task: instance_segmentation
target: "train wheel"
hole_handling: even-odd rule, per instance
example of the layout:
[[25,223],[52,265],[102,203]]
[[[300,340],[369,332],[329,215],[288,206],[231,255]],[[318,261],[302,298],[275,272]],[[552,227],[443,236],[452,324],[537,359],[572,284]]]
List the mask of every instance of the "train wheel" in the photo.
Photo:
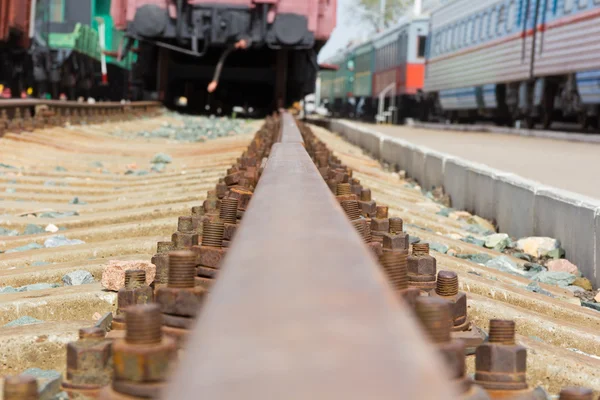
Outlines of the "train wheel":
[[524,124],[525,128],[530,130],[535,128],[535,121],[534,117],[529,115],[524,117]]
[[580,113],[578,116],[578,123],[580,130],[585,131],[589,130],[591,120],[590,119],[587,114],[588,113]]
[[553,121],[553,117],[551,111],[545,110],[543,111],[542,112],[542,123],[543,129],[547,130],[550,129],[551,126]]

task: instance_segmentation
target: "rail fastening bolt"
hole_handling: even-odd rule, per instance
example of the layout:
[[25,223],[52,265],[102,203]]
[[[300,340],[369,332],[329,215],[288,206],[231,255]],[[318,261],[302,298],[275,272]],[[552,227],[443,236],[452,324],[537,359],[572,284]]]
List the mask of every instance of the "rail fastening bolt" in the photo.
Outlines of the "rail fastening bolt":
[[4,378],[3,395],[3,400],[36,400],[39,398],[37,381],[34,377],[26,375],[20,375],[18,376],[8,376]]

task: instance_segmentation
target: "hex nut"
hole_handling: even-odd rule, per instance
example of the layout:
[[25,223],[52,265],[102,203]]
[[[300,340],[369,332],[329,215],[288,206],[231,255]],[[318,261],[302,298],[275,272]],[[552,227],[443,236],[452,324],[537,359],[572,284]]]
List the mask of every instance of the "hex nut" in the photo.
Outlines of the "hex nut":
[[451,303],[451,309],[453,321],[453,326],[461,326],[467,322],[467,297],[466,293],[459,291],[456,295],[452,296],[441,296],[434,291],[430,292],[430,296],[445,299]]
[[428,255],[426,256],[415,256],[411,254],[408,257],[408,272],[410,281],[421,282],[427,282],[436,280],[436,259],[433,257]]
[[77,385],[92,385],[103,386],[109,384],[112,379],[113,372],[112,363],[112,340],[100,339],[81,339],[67,344],[66,348],[67,356],[67,372],[66,376],[68,380]]
[[113,344],[114,376],[114,380],[121,380],[137,382],[144,382],[163,381],[167,379],[169,370],[169,365],[177,355],[176,351],[177,349],[175,341],[168,337],[163,337],[160,343],[144,345],[138,344],[130,344],[123,340],[115,340]]
[[198,233],[192,233],[180,232],[178,231],[172,234],[172,241],[175,245],[175,249],[181,249],[188,248],[194,245],[198,245]]
[[169,261],[168,253],[162,253],[158,254],[155,254],[152,258],[150,262],[156,266],[155,283],[156,284],[164,283],[165,285],[168,281],[168,277]]
[[191,249],[198,252],[197,264],[201,265],[214,268],[219,268],[220,264],[226,253],[226,248],[221,248],[209,246],[197,246]]
[[389,250],[393,251],[398,250],[409,250],[409,235],[405,233],[397,234],[391,234],[387,232],[383,234],[383,240],[382,242],[384,250]]
[[162,313],[188,317],[195,317],[200,311],[204,296],[207,292],[204,288],[196,286],[196,287],[187,289],[164,287],[158,288],[156,292],[156,301],[160,306]]
[[122,312],[126,307],[133,305],[140,304],[145,304],[153,302],[153,289],[149,286],[145,285],[140,287],[130,288],[125,287],[120,289],[118,293],[118,313]]
[[389,220],[387,219],[372,218],[371,221],[370,228],[371,226],[371,231],[386,232],[390,231],[389,230]]
[[371,218],[375,217],[376,213],[376,209],[377,205],[375,201],[371,200],[372,201],[362,201],[360,200],[358,201],[362,216],[363,216],[367,218]]
[[224,223],[224,235],[223,239],[226,240],[232,240],[237,229],[238,224],[234,224]]
[[518,345],[507,345],[495,343],[484,343],[476,349],[476,370],[475,379],[477,383],[487,389],[508,390],[523,389],[527,389],[526,376],[526,370],[527,352],[525,347]]
[[442,356],[445,361],[451,379],[458,379],[463,378],[466,372],[465,348],[464,343],[458,340],[451,340],[450,342],[437,344],[438,349],[442,355]]

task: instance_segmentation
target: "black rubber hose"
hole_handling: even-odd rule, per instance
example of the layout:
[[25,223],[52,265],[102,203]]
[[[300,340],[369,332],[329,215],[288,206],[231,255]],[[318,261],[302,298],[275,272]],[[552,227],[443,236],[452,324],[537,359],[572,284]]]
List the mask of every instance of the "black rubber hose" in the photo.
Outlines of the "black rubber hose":
[[213,79],[208,87],[209,94],[215,91],[218,85],[221,73],[225,62],[230,53],[235,50],[235,46],[233,45],[227,48],[222,54],[217,64],[213,77]]

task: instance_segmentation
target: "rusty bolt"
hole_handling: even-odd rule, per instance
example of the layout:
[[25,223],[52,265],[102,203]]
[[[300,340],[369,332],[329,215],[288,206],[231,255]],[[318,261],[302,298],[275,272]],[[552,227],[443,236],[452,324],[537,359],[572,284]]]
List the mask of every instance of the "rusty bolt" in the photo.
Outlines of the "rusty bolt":
[[470,390],[471,386],[470,380],[466,379],[466,366],[464,349],[465,347],[463,342],[459,340],[452,340],[450,330],[452,323],[449,303],[443,299],[428,297],[421,297],[416,300],[415,309],[417,315],[428,337],[437,347],[444,359],[450,376],[454,383],[462,394]]
[[401,218],[397,217],[391,217],[393,218],[389,218],[389,232],[392,234],[399,234],[403,232],[403,221]]
[[4,378],[3,395],[3,400],[36,400],[39,398],[38,393],[38,387],[36,379],[34,377],[26,375],[22,375],[18,376],[8,376]]
[[372,217],[370,226],[372,231],[381,232],[388,232],[389,230],[389,220],[387,219],[383,219],[373,218]]
[[237,213],[239,201],[235,198],[226,198],[221,201],[219,218],[226,224],[230,224],[235,225],[237,222]]
[[163,337],[161,328],[162,324],[162,317],[159,306],[155,304],[129,306],[126,311],[127,329],[125,339],[117,339],[113,344],[114,376],[113,387],[116,391],[133,396],[148,397],[142,396],[138,392],[134,393],[129,392],[129,389],[143,390],[142,385],[135,385],[141,383],[152,383],[153,390],[157,390],[156,384],[166,380],[170,362],[176,357],[176,346],[174,340],[167,337]]
[[336,190],[336,195],[339,196],[347,195],[352,194],[351,185],[348,183],[337,183]]
[[413,246],[413,252],[408,258],[408,263],[409,285],[427,291],[435,288],[436,274],[436,259],[429,255],[429,245],[426,243],[415,243]]
[[156,300],[159,305],[163,313],[184,317],[195,317],[199,311],[205,292],[203,288],[195,286],[196,266],[196,254],[191,251],[177,251],[169,254],[169,279],[167,287],[162,287],[157,290],[157,296]]
[[484,343],[476,348],[476,367],[475,382],[489,391],[523,390],[527,389],[526,375],[526,363],[527,353],[525,347],[515,344],[515,325],[514,321],[506,320],[490,320],[489,339],[488,343]]
[[360,200],[363,201],[368,202],[372,201],[372,199],[371,190],[367,188],[363,188],[361,191],[360,196]]
[[117,315],[113,320],[113,329],[125,329],[124,325],[125,321],[123,314],[125,308],[132,305],[149,303],[153,301],[153,291],[151,287],[146,284],[146,274],[144,270],[125,270],[125,286],[118,291],[118,306]]
[[228,189],[226,183],[225,184],[224,180],[220,180],[219,183],[217,183],[215,191],[216,191],[217,197],[217,198],[222,199],[225,197],[227,190]]
[[388,218],[388,206],[382,206],[378,205],[377,207],[376,214],[376,218]]
[[222,247],[223,236],[224,232],[224,225],[222,221],[206,221],[203,223],[202,242],[202,246]]
[[437,281],[435,291],[431,292],[431,296],[441,298],[450,302],[452,311],[453,325],[452,331],[463,331],[469,328],[469,324],[467,318],[467,297],[465,293],[458,290],[458,277],[456,273],[452,271],[440,271],[437,277]]
[[356,200],[345,200],[341,202],[341,205],[344,211],[347,216],[351,221],[356,220],[361,218],[361,215],[358,203]]
[[106,334],[103,329],[96,327],[84,328],[79,330],[79,340],[67,344],[67,381],[63,382],[63,387],[66,391],[71,392],[84,394],[110,384],[113,375],[112,358],[112,340],[104,338]]
[[408,251],[409,247],[409,235],[405,233],[396,234],[384,233],[381,234],[382,238],[382,242],[384,251],[395,251],[404,250]]
[[394,252],[383,252],[379,259],[380,264],[385,272],[394,290],[403,290],[408,288],[407,259],[408,255],[408,251],[396,251]]
[[568,388],[563,388],[560,393],[559,400],[593,400],[593,391],[589,389],[585,388],[573,387]]

